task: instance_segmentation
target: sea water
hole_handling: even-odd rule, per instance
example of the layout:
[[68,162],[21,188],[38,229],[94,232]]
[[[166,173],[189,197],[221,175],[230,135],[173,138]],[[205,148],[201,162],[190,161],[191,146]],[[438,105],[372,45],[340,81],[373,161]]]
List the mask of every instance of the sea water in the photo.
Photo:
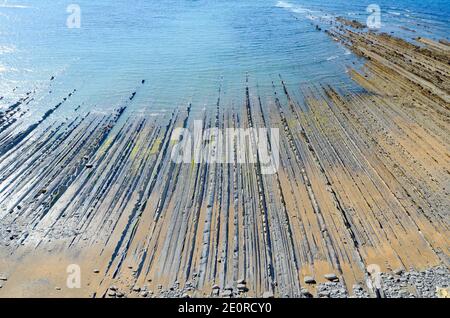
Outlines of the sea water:
[[[251,94],[259,94],[264,99],[274,93],[273,85],[278,88],[282,77],[294,95],[303,86],[330,84],[351,89],[353,84],[346,73],[348,66],[354,66],[358,61],[346,48],[315,28],[317,20],[333,16],[340,16],[365,22],[369,14],[365,9],[375,1],[271,0],[69,0],[0,0],[0,96],[4,97],[0,102],[0,107],[5,107],[23,96],[27,91],[34,91],[34,100],[28,106],[33,116],[39,116],[76,88],[76,93],[53,116],[67,116],[76,109],[91,111],[108,111],[126,103],[131,93],[137,91],[136,99],[129,105],[128,114],[144,111],[154,112],[169,111],[176,107],[192,104],[193,109],[215,107],[220,91],[222,106],[237,107],[243,104],[247,76]],[[388,1],[377,1],[381,9],[381,32],[393,32],[403,37],[426,36],[434,38],[446,38],[449,27],[449,1],[426,0],[422,1],[404,0]],[[79,25],[70,24],[74,6],[79,9]]]

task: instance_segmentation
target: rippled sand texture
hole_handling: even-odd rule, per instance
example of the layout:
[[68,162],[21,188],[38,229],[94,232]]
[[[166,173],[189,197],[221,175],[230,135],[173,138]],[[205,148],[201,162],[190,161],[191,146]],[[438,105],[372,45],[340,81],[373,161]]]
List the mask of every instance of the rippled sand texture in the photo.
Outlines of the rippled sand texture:
[[[330,86],[302,88],[294,94],[281,79],[274,83],[272,98],[260,99],[256,91],[244,86],[245,96],[241,106],[223,107],[218,91],[217,107],[201,115],[206,127],[279,127],[281,168],[273,175],[262,174],[260,165],[216,164],[175,164],[170,158],[173,144],[169,138],[176,127],[192,127],[194,118],[188,105],[165,115],[133,117],[123,115],[128,104],[133,102],[134,92],[124,106],[107,115],[79,113],[77,117],[52,121],[51,110],[36,124],[23,128],[21,122],[33,91],[0,115],[0,241],[1,251],[0,270],[8,279],[0,290],[0,296],[105,296],[112,285],[127,296],[138,296],[132,288],[146,286],[157,296],[166,295],[213,296],[228,286],[236,288],[237,281],[244,279],[248,290],[242,295],[261,296],[267,291],[278,297],[301,295],[304,287],[315,296],[317,284],[305,284],[305,276],[312,276],[318,284],[326,282],[325,274],[334,273],[350,292],[354,283],[361,283],[369,294],[375,293],[366,284],[368,264],[376,264],[385,272],[403,268],[425,269],[440,265],[448,266],[449,249],[450,167],[449,114],[450,45],[421,38],[422,47],[389,36],[352,28],[342,21],[334,22],[326,29],[327,33],[367,60],[364,71],[350,70],[353,79],[367,90],[359,93],[345,91]],[[82,268],[82,289],[66,288],[67,266],[74,263]]]

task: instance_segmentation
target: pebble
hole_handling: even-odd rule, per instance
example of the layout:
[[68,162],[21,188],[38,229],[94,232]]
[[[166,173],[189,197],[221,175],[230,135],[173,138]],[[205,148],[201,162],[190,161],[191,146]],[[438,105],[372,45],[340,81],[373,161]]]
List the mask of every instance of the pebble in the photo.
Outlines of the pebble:
[[319,298],[320,297],[327,298],[330,296],[330,292],[328,291],[322,291],[318,293]]
[[248,291],[248,289],[245,284],[238,284],[237,287],[238,290],[244,292]]
[[331,281],[335,281],[339,279],[338,278],[334,273],[328,273],[330,274],[325,274],[324,276],[327,280]]
[[273,292],[267,291],[265,292],[264,292],[262,297],[267,299],[270,298],[274,298],[274,296]]
[[116,296],[116,292],[111,290],[110,290],[107,295],[110,297],[115,297]]
[[446,275],[447,274],[445,270],[439,268],[439,269],[436,270],[436,273],[439,275]]
[[304,278],[304,282],[307,284],[314,284],[316,283],[315,279],[311,276],[305,276]]
[[227,289],[228,290],[224,290],[221,295],[223,297],[231,297],[232,295],[232,291]]
[[401,275],[403,273],[403,269],[402,268],[398,268],[394,270],[393,273],[397,275]]
[[312,296],[311,294],[307,289],[303,288],[301,290],[301,294],[306,297],[310,297]]

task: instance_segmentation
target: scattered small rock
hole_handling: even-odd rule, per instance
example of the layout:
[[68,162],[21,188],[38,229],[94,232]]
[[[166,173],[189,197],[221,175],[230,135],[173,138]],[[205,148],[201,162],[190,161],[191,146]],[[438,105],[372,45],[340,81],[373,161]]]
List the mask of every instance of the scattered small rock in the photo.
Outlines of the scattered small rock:
[[332,281],[337,281],[338,279],[338,277],[333,273],[328,273],[330,274],[325,274],[324,276],[327,280]]
[[146,291],[144,291],[140,293],[140,296],[144,298],[146,298],[148,296],[148,292]]
[[223,291],[221,295],[223,297],[231,297],[233,293],[232,294],[232,290],[227,289]]
[[262,297],[267,299],[268,298],[274,298],[274,296],[273,292],[267,291],[265,292],[264,292]]
[[396,269],[392,272],[396,275],[401,275],[403,273],[403,269],[402,268],[398,268]]
[[110,297],[115,297],[117,295],[115,291],[111,290],[110,290],[107,295]]
[[133,291],[136,292],[140,292],[141,290],[141,288],[137,286],[135,286],[134,288],[133,286]]
[[301,294],[304,296],[310,298],[308,297],[312,297],[311,293],[305,288],[302,288],[301,290]]
[[330,292],[328,291],[322,291],[318,293],[318,296],[323,298],[327,298],[330,297]]
[[237,287],[238,291],[243,292],[247,292],[248,290],[248,289],[245,284],[241,284],[243,283],[237,285]]
[[307,284],[314,284],[316,283],[315,279],[311,276],[305,276],[304,278],[304,282]]

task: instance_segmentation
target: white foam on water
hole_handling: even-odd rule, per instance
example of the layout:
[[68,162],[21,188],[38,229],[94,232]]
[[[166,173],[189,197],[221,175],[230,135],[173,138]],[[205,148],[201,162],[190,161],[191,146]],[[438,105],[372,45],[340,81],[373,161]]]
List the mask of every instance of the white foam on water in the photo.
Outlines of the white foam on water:
[[0,55],[5,54],[12,53],[16,51],[16,50],[15,46],[0,46]]
[[9,4],[6,2],[2,3],[0,3],[0,8],[11,8],[24,9],[31,8],[30,6],[18,4]]
[[318,13],[318,11],[311,10],[304,7],[300,5],[296,5],[283,1],[278,1],[276,5],[276,7],[287,9],[292,12],[294,13],[301,14],[306,14],[308,18],[318,18],[312,14],[314,13]]
[[276,7],[283,8],[292,8],[293,6],[293,5],[284,1],[278,1],[276,5]]

